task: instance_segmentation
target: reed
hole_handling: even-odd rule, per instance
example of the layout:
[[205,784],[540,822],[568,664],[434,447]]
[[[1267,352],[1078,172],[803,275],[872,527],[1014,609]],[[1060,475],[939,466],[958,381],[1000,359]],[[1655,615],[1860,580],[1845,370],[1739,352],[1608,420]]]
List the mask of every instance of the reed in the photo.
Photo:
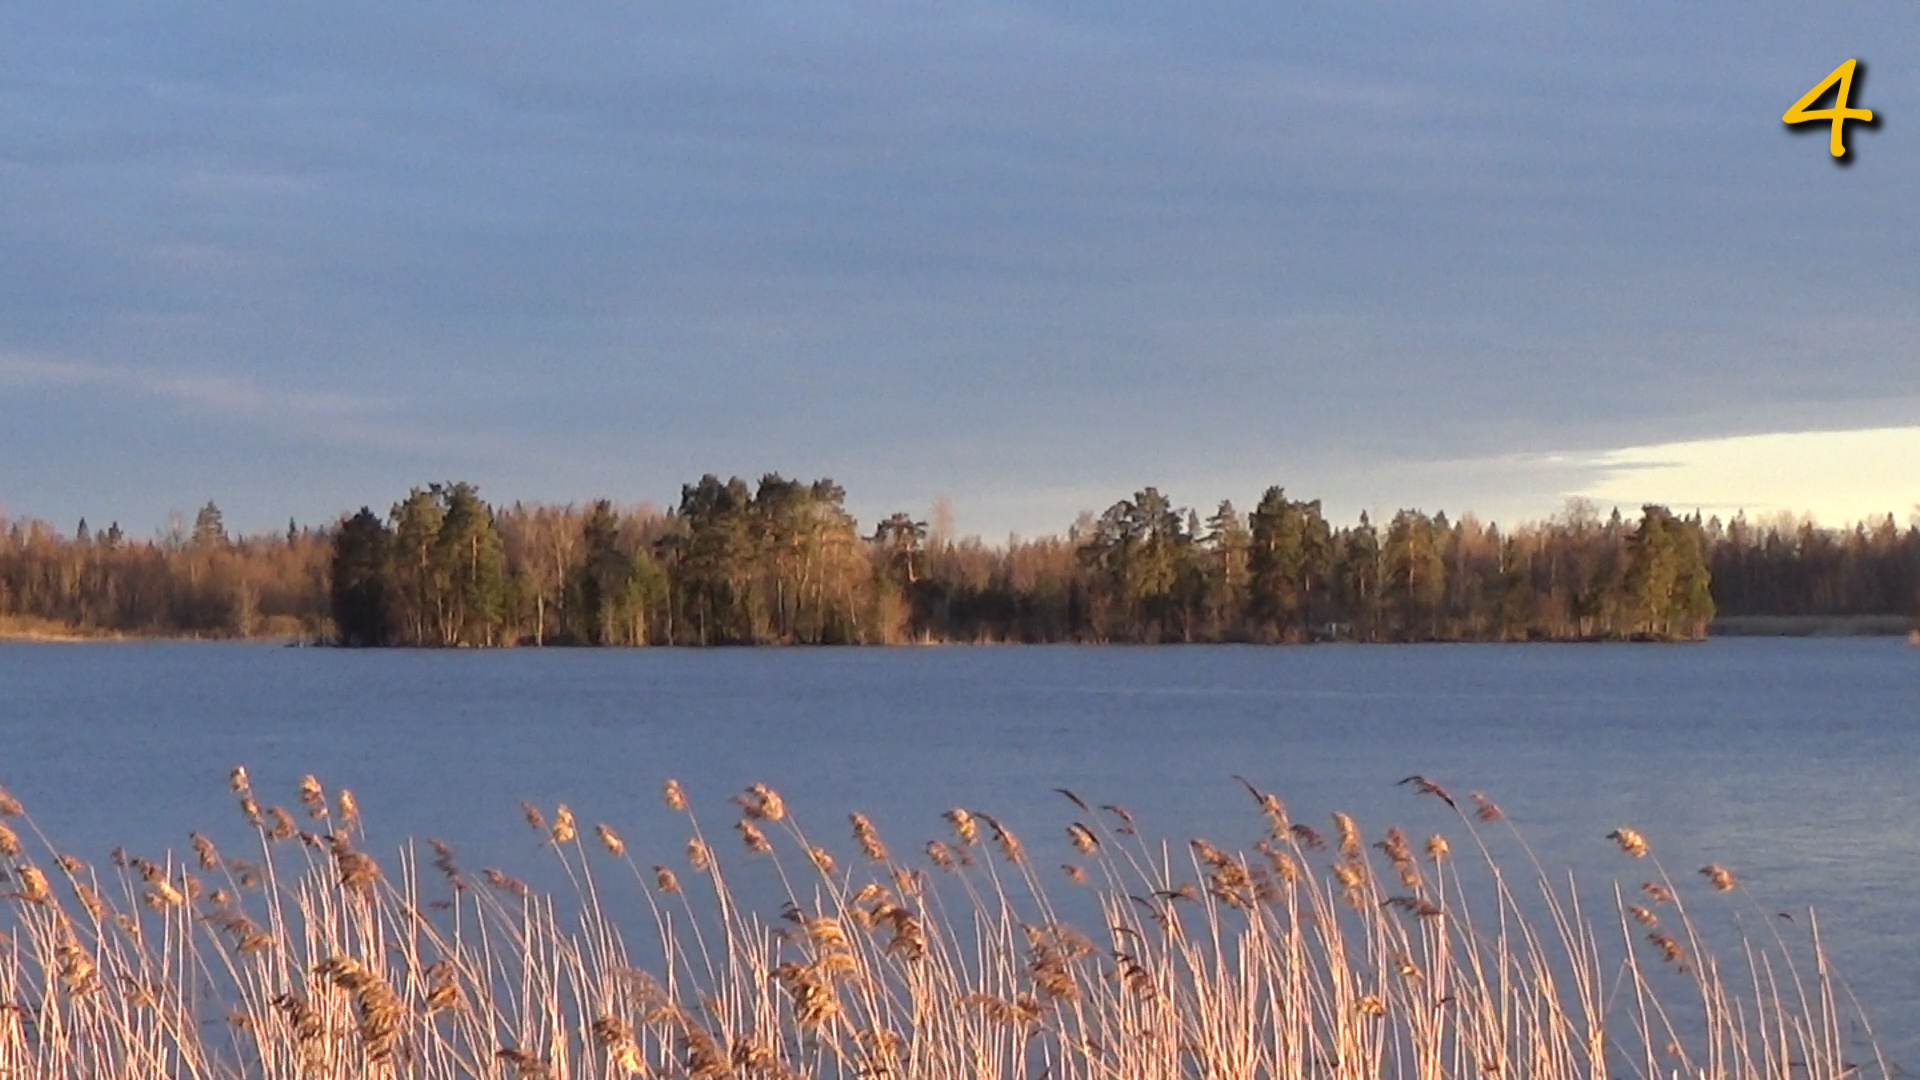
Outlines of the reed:
[[708,833],[677,782],[664,795],[689,839],[670,861],[647,865],[607,823],[582,829],[568,808],[523,808],[553,864],[536,872],[570,885],[543,891],[496,867],[470,878],[450,847],[432,839],[377,856],[367,850],[355,800],[304,777],[297,793],[307,827],[278,805],[262,811],[244,768],[233,771],[247,853],[227,854],[196,832],[190,860],[116,855],[101,869],[57,852],[1,790],[0,1078],[366,1078],[817,1077],[1096,1080],[1307,1078],[1841,1077],[1888,1074],[1862,1010],[1830,968],[1812,914],[1782,920],[1754,903],[1724,866],[1671,877],[1645,834],[1623,826],[1611,833],[1627,873],[1599,904],[1538,860],[1485,795],[1461,804],[1424,776],[1404,781],[1441,828],[1424,836],[1391,827],[1370,844],[1355,818],[1335,815],[1330,836],[1290,818],[1280,798],[1244,780],[1263,839],[1247,850],[1149,840],[1126,811],[1061,792],[1071,864],[1039,867],[1010,825],[980,810],[950,810],[942,836],[919,848],[889,848],[870,819],[853,813],[845,853],[806,831],[775,791],[760,784],[735,797],[719,834]]

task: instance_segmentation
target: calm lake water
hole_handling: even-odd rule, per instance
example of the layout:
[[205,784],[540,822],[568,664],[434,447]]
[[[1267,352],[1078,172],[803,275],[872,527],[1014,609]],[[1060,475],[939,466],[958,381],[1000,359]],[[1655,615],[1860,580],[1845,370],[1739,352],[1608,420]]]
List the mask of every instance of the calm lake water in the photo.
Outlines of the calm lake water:
[[815,834],[842,837],[846,810],[867,811],[899,853],[945,832],[938,814],[956,804],[995,813],[1023,835],[1038,860],[1061,861],[1071,807],[1050,789],[1068,786],[1095,801],[1125,803],[1149,834],[1247,844],[1262,826],[1233,773],[1280,793],[1296,819],[1324,824],[1331,810],[1351,811],[1373,834],[1396,822],[1419,834],[1449,825],[1442,807],[1394,784],[1415,771],[1499,801],[1550,868],[1572,867],[1589,888],[1645,876],[1600,838],[1619,824],[1641,829],[1676,876],[1711,860],[1730,866],[1769,910],[1817,907],[1837,966],[1867,1002],[1895,1059],[1920,1068],[1920,920],[1913,911],[1920,852],[1920,651],[1895,640],[1743,640],[1684,646],[1058,647],[831,650],[364,652],[198,644],[0,645],[0,778],[61,848],[96,858],[118,843],[146,853],[183,848],[189,828],[234,838],[239,823],[224,782],[231,765],[247,763],[262,798],[289,801],[302,772],[357,792],[376,847],[430,834],[455,843],[470,865],[536,863],[536,839],[521,824],[517,801],[569,802],[584,822],[612,822],[645,863],[677,853],[685,828],[659,803],[660,782],[678,776],[713,825],[727,821],[725,798],[755,780],[771,783]]

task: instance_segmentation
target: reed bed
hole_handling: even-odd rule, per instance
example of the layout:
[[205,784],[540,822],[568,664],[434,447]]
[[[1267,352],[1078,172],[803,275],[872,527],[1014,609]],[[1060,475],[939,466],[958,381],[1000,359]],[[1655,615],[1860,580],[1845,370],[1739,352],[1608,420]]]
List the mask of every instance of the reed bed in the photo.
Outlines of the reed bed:
[[[1061,792],[1066,865],[1039,865],[1009,825],[980,810],[952,809],[931,841],[896,849],[858,812],[829,837],[804,831],[776,792],[757,784],[728,803],[726,827],[709,833],[674,782],[664,792],[687,837],[683,850],[638,857],[610,825],[585,826],[566,808],[523,808],[552,862],[535,874],[570,884],[542,891],[498,868],[470,874],[449,847],[430,839],[374,856],[351,794],[302,780],[295,809],[261,805],[243,768],[231,782],[245,825],[245,854],[227,854],[196,833],[189,856],[146,859],[119,851],[101,868],[55,851],[15,801],[0,791],[0,1078],[436,1078],[815,1077],[1094,1080],[1304,1078],[1840,1077],[1888,1074],[1861,1009],[1830,969],[1811,912],[1785,918],[1754,903],[1724,867],[1670,876],[1640,831],[1614,829],[1622,873],[1598,901],[1543,866],[1485,796],[1455,797],[1423,776],[1406,779],[1410,814],[1440,827],[1368,837],[1343,813],[1322,827],[1291,820],[1281,799],[1247,781],[1249,849],[1148,839],[1125,810]],[[1716,951],[1707,928],[1736,927]]]

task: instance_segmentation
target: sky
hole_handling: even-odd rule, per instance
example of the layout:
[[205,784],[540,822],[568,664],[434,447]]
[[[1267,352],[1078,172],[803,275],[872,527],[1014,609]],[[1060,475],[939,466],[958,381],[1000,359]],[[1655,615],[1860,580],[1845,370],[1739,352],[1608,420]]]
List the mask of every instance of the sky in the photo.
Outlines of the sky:
[[[11,3],[0,43],[0,505],[7,515],[150,529],[213,498],[244,531],[325,520],[433,480],[470,479],[492,500],[673,502],[701,473],[834,477],[863,521],[950,498],[962,533],[1047,533],[1150,484],[1205,512],[1225,497],[1246,509],[1269,484],[1322,500],[1336,521],[1410,506],[1513,523],[1556,514],[1569,497],[1753,515],[1805,511],[1833,524],[1920,504],[1920,168],[1920,18],[1896,3],[1578,4],[1011,3],[303,2],[265,3]],[[1787,128],[1780,114],[1845,58],[1863,62],[1849,104],[1876,111],[1837,167],[1822,123]]]

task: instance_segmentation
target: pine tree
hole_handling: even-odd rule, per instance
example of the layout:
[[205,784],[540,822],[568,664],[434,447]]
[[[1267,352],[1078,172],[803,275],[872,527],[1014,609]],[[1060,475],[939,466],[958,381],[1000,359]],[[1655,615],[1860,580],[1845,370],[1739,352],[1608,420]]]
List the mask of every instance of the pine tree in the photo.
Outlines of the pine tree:
[[445,644],[447,583],[435,549],[445,514],[440,499],[440,485],[432,485],[427,489],[415,488],[392,509],[393,545],[390,601],[393,605],[402,643],[414,645]]
[[914,520],[905,512],[896,512],[876,526],[872,541],[882,552],[885,565],[904,592],[919,580],[919,565],[923,558],[927,531],[927,522]]
[[388,578],[391,572],[392,537],[384,523],[369,508],[365,508],[342,524],[335,533],[330,568],[330,604],[337,643],[353,647],[388,645],[391,637],[387,596]]
[[1375,640],[1377,634],[1382,583],[1380,537],[1366,513],[1362,511],[1357,526],[1344,531],[1338,544],[1339,555],[1336,570],[1344,606],[1354,625],[1354,633],[1362,640]]
[[1246,522],[1231,502],[1222,500],[1214,514],[1207,519],[1201,541],[1207,553],[1208,617],[1214,636],[1231,640],[1239,636],[1249,593],[1249,567],[1251,536]]
[[1194,539],[1182,528],[1183,516],[1157,488],[1148,487],[1111,506],[1095,524],[1079,550],[1080,562],[1095,573],[1106,608],[1106,635],[1127,640],[1149,641],[1166,639],[1178,628],[1182,637],[1187,636],[1190,587]]
[[1322,515],[1319,501],[1303,502],[1287,499],[1282,487],[1269,487],[1250,516],[1250,613],[1256,625],[1283,640],[1304,640],[1312,618],[1312,600],[1333,567],[1332,531]]
[[1441,551],[1439,530],[1436,521],[1418,510],[1402,510],[1390,521],[1382,553],[1385,593],[1395,601],[1399,634],[1405,639],[1436,637],[1439,607],[1446,590],[1446,564]]
[[478,496],[477,488],[461,481],[444,488],[444,515],[434,546],[434,556],[449,587],[443,643],[451,645],[497,645],[504,614],[507,586],[503,547],[489,508]]
[[631,580],[635,567],[633,558],[621,549],[619,542],[619,523],[608,500],[597,500],[590,509],[583,527],[584,559],[575,571],[576,608],[581,622],[580,637],[592,645],[612,644],[625,629]]
[[753,499],[744,481],[736,477],[724,484],[714,474],[707,474],[696,484],[684,485],[676,522],[677,534],[668,541],[677,599],[685,606],[685,618],[700,645],[751,640],[751,582],[756,566],[756,542],[751,517]]
[[1641,633],[1657,638],[1702,637],[1714,611],[1697,522],[1682,521],[1663,506],[1647,505],[1629,544],[1630,560],[1626,578],[1627,591]]
[[228,539],[224,525],[222,513],[216,503],[211,500],[196,513],[191,535],[191,544],[196,547],[205,548],[224,546]]

